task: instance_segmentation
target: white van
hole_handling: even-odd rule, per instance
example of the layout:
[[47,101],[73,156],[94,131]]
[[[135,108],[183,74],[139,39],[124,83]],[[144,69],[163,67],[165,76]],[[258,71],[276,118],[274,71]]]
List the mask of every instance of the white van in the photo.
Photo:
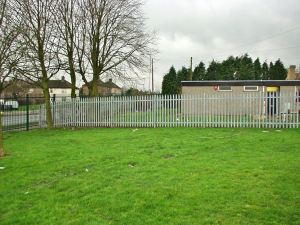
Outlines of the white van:
[[9,100],[10,101],[6,101],[4,105],[4,109],[6,109],[11,110],[9,109],[14,110],[18,110],[19,106],[19,103],[17,101]]

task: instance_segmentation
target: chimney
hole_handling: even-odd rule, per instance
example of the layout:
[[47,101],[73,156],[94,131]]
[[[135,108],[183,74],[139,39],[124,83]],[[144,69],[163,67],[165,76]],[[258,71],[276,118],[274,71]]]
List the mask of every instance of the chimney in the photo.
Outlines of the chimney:
[[65,81],[65,76],[62,76],[61,79],[63,81]]
[[294,65],[290,65],[289,69],[288,70],[287,80],[296,80],[296,74],[295,69],[296,71],[296,66]]

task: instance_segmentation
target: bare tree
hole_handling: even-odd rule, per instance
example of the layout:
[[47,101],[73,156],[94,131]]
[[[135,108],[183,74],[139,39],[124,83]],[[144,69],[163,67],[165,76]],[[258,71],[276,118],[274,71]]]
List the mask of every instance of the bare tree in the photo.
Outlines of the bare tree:
[[55,11],[58,4],[59,0],[14,0],[15,2],[14,8],[17,15],[18,22],[22,22],[24,24],[24,28],[22,31],[22,37],[23,41],[26,46],[25,52],[20,68],[20,72],[29,80],[34,83],[39,85],[43,90],[45,101],[47,126],[52,129],[53,123],[50,99],[49,88],[48,84],[50,79],[59,72],[62,63],[59,56],[60,42],[60,36],[55,21]]
[[[142,0],[78,0],[81,18],[81,23],[79,29],[81,40],[81,46],[77,46],[77,52],[81,59],[79,68],[83,68],[84,73],[81,73],[82,79],[89,88],[90,96],[98,96],[97,85],[98,80],[104,75],[114,76],[120,79],[128,79],[149,67],[148,66],[149,55],[153,54],[154,48],[155,36],[145,31],[144,18],[142,12]],[[88,74],[92,74],[91,82],[88,82],[89,79]]]
[[[21,56],[17,53],[17,47],[16,40],[20,32],[19,25],[15,24],[13,15],[11,13],[9,2],[6,0],[0,0],[0,59],[0,97],[4,89],[10,84],[9,80],[15,75],[15,69],[18,62]],[[2,116],[0,112],[0,157],[4,156],[3,141]]]
[[17,46],[16,40],[20,33],[20,26],[14,23],[14,18],[10,10],[10,6],[7,0],[0,0],[0,10],[1,8],[0,15],[0,96],[3,90],[11,83],[7,81],[15,75],[15,69],[17,64],[20,59],[21,54],[16,50],[21,46]]
[[78,28],[80,21],[77,14],[78,10],[78,0],[61,0],[57,9],[56,16],[56,23],[62,38],[62,43],[60,52],[67,60],[67,68],[65,69],[70,75],[72,88],[71,95],[72,98],[76,97],[76,73],[79,69],[78,59],[76,52],[76,44],[80,44],[78,42],[79,35],[78,37]]

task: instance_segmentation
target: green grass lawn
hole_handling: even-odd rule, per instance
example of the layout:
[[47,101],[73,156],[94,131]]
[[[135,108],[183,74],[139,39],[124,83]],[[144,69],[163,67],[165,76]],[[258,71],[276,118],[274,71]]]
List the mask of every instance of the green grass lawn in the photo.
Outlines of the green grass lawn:
[[0,224],[33,224],[52,225],[72,224],[93,225],[91,224],[140,225],[155,224],[159,225],[238,224],[296,224],[300,224],[300,129],[278,131],[274,130],[244,129],[215,129],[171,128],[169,129],[98,129],[76,130],[36,130],[28,132],[14,132],[5,134],[5,147],[10,156],[0,160],[0,167],[6,167],[0,171]]

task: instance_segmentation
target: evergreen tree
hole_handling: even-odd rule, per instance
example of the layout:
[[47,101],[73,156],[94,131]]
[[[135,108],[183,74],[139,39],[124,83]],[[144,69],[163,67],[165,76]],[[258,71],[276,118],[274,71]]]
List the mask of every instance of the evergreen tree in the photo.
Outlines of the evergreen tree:
[[204,80],[206,75],[206,73],[205,64],[202,62],[200,62],[198,66],[195,67],[193,74],[193,79],[191,80],[197,81]]
[[220,79],[220,63],[217,63],[217,62],[213,60],[210,64],[207,70],[206,77],[207,80],[216,80]]
[[172,66],[167,74],[164,76],[162,84],[162,94],[166,95],[171,94],[176,94],[178,91],[177,75],[174,66]]
[[237,75],[236,73],[237,80],[251,80],[255,79],[254,77],[254,73],[253,62],[251,58],[246,54],[237,59],[238,61],[238,66]]
[[[210,63],[207,69],[205,69],[205,65],[202,61],[194,68],[192,80],[242,80],[282,80],[286,79],[287,75],[287,71],[279,58],[274,64],[272,61],[269,65],[266,61],[262,65],[259,58],[256,58],[253,63],[253,59],[246,54],[239,57],[235,57],[231,56],[229,57],[221,63],[217,62],[214,60]],[[190,70],[183,66],[177,73],[177,77],[174,87],[173,85],[172,93],[180,93],[181,81],[187,81],[190,74]],[[163,93],[168,90],[166,87],[169,79],[167,75],[164,79],[163,86]],[[176,76],[172,75],[173,83]],[[173,73],[176,73],[175,68]]]
[[284,66],[280,59],[278,59],[275,63],[272,70],[271,79],[274,80],[285,80],[287,77],[287,71]]
[[269,67],[267,63],[268,62],[264,62],[262,66],[262,78],[261,79],[265,80],[269,80],[270,79],[269,74]]
[[188,79],[189,73],[189,69],[187,69],[187,68],[183,66],[177,73],[177,77],[179,82],[183,81],[187,81]]
[[262,79],[262,68],[259,58],[257,58],[254,62],[253,66],[254,72],[254,78],[255,80],[259,80]]
[[174,93],[181,93],[181,81],[188,81],[189,73],[189,69],[187,69],[187,68],[183,66],[177,73],[177,77],[176,92]]
[[272,80],[273,79],[273,75],[275,71],[274,69],[274,65],[272,61],[271,63],[270,61],[269,68],[268,80]]
[[235,62],[235,58],[232,56],[231,56],[226,59],[226,60],[222,62],[220,70],[220,79],[225,80],[234,80],[234,75],[237,69],[236,70]]

